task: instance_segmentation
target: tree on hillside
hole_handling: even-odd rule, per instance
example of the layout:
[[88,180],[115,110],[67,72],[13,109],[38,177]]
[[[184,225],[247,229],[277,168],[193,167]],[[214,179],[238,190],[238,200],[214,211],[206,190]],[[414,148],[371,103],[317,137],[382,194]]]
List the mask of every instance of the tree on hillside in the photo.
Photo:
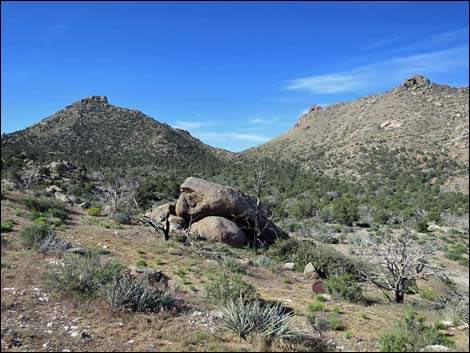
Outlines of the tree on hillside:
[[406,287],[408,283],[412,283],[417,280],[426,280],[432,276],[444,277],[444,273],[442,269],[436,266],[431,265],[429,261],[434,253],[434,249],[428,246],[417,244],[412,238],[410,233],[404,232],[397,236],[389,235],[382,241],[369,239],[361,242],[356,252],[373,265],[360,270],[360,276],[367,281],[386,291],[393,291],[395,295],[395,302],[403,304]]

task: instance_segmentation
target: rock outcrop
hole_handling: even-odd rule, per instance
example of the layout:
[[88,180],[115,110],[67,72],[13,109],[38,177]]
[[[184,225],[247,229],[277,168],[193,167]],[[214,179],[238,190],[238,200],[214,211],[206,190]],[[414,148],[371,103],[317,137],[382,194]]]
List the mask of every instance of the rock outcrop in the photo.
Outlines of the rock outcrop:
[[430,80],[427,78],[421,75],[417,75],[415,76],[405,80],[403,83],[403,87],[407,88],[422,87],[430,85]]
[[[216,216],[225,218],[234,222],[243,230],[248,239],[253,238],[253,234],[256,221],[256,199],[240,191],[212,182],[201,179],[190,177],[185,180],[181,187],[181,193],[176,204],[176,214],[184,219],[189,223],[193,223],[210,216]],[[272,216],[271,211],[262,205],[263,211],[258,220],[259,224],[259,229],[264,229],[259,240],[267,244],[271,244],[278,238],[286,238],[288,235],[268,219]]]
[[[222,242],[238,248],[254,241],[256,218],[256,199],[238,190],[212,182],[201,179],[191,177],[186,179],[180,188],[181,193],[176,203],[168,203],[146,211],[145,216],[166,227],[165,223],[168,218],[170,232],[177,233],[187,233],[188,228],[193,233],[204,239],[217,242]],[[268,245],[272,244],[277,238],[288,238],[287,233],[280,229],[270,218],[272,213],[266,206],[261,205],[262,211],[258,217],[260,235],[256,240]]]

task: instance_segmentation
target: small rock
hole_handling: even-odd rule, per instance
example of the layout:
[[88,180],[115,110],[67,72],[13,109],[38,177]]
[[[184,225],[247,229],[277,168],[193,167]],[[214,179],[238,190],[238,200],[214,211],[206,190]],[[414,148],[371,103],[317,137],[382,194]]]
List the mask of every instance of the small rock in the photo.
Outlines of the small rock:
[[291,270],[292,272],[295,268],[295,263],[291,262],[290,263],[286,263],[281,267],[286,270]]
[[428,346],[427,346],[421,351],[426,352],[439,352],[448,351],[448,348],[446,346],[440,345],[430,345]]
[[134,340],[132,339],[130,340],[129,341],[128,339],[127,344],[131,345],[134,344]]
[[75,337],[78,336],[78,332],[77,331],[73,331],[71,334],[71,337]]

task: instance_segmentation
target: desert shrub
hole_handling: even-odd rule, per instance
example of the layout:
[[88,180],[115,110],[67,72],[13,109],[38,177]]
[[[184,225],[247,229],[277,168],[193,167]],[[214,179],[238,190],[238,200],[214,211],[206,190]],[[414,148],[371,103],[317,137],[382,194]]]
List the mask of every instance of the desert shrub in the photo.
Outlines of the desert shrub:
[[52,234],[42,242],[39,248],[41,252],[47,253],[50,252],[58,252],[65,251],[70,248],[71,248],[71,244],[68,242],[55,236],[56,235]]
[[226,257],[223,262],[224,266],[233,273],[236,273],[245,274],[246,272],[245,268],[235,259],[230,257]]
[[319,276],[323,278],[333,275],[338,275],[348,273],[355,275],[359,264],[354,262],[349,258],[328,245],[315,243],[310,241],[302,241],[290,239],[286,240],[279,240],[271,246],[268,251],[268,255],[281,261],[295,262],[298,269],[303,269],[307,263],[312,262]]
[[105,298],[112,311],[119,309],[142,312],[155,312],[164,309],[169,309],[174,305],[175,300],[171,291],[166,289],[159,289],[152,287],[143,279],[138,281],[125,277],[116,277],[104,288]]
[[444,314],[448,320],[452,321],[454,325],[458,325],[467,323],[468,325],[469,319],[469,299],[468,294],[463,296],[454,296],[446,299],[443,305]]
[[91,208],[86,211],[87,215],[92,216],[100,216],[101,214],[101,208],[97,207],[93,207]]
[[23,204],[32,211],[31,214],[31,219],[35,220],[40,217],[53,218],[58,218],[63,221],[67,219],[68,215],[64,205],[60,200],[53,199],[47,198],[33,198],[29,197],[22,200]]
[[45,282],[47,286],[58,291],[72,294],[83,297],[92,297],[96,295],[98,290],[112,281],[115,277],[119,277],[123,269],[122,265],[116,262],[111,262],[103,263],[96,254],[91,253],[88,255],[82,256],[70,254],[63,256],[59,263],[46,274]]
[[329,330],[332,328],[327,314],[325,313],[318,313],[314,314],[311,312],[307,314],[306,318],[308,323],[315,331],[322,332]]
[[1,231],[4,232],[9,232],[13,230],[13,226],[14,224],[12,220],[10,219],[9,219],[2,223],[1,224]]
[[236,300],[240,299],[245,302],[252,301],[258,299],[258,294],[255,287],[244,279],[240,274],[230,274],[224,273],[219,276],[211,280],[204,288],[204,295],[210,302],[224,304],[231,300]]
[[397,323],[396,327],[380,336],[380,350],[383,352],[398,352],[419,351],[425,347],[431,345],[442,345],[452,347],[454,343],[432,326],[429,326],[425,324],[424,318],[418,318],[415,313],[409,313],[403,321]]
[[315,299],[319,302],[325,302],[328,300],[322,295],[320,294],[315,297]]
[[257,300],[250,302],[245,302],[242,300],[230,300],[221,308],[222,316],[220,320],[225,327],[239,335],[240,338],[245,339],[249,336],[255,333],[268,338],[277,337],[292,337],[298,334],[291,319],[293,313],[286,312],[280,303],[262,303]]
[[447,251],[446,250],[445,257],[451,260],[458,261],[462,259],[464,254],[468,254],[468,247],[465,246],[461,244],[451,246]]
[[342,275],[336,275],[330,276],[326,282],[326,286],[330,294],[336,299],[344,299],[353,302],[360,302],[363,298],[362,288],[357,284],[357,280],[353,275],[349,274],[344,274]]
[[120,224],[130,224],[132,220],[132,216],[130,213],[124,212],[116,212],[112,214],[111,218],[115,221]]
[[20,235],[24,246],[31,249],[39,249],[45,240],[52,236],[53,236],[53,232],[47,224],[35,224],[26,227],[21,231]]

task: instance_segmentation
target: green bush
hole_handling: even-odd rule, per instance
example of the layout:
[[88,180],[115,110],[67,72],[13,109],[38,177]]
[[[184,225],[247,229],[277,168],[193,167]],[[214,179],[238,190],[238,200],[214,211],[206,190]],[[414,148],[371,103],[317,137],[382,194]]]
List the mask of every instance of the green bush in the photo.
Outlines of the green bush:
[[116,277],[120,277],[123,269],[122,265],[116,262],[109,262],[103,263],[96,254],[91,253],[84,256],[70,254],[65,255],[57,264],[46,273],[45,280],[46,286],[50,288],[61,292],[70,293],[80,297],[94,297],[100,288],[108,284]]
[[87,215],[92,216],[101,216],[101,208],[97,207],[93,207],[91,208],[86,211]]
[[310,304],[307,306],[307,310],[309,313],[318,312],[324,311],[325,307],[323,303],[312,303],[314,304]]
[[170,309],[175,304],[175,299],[170,290],[153,288],[144,280],[137,281],[126,277],[115,277],[112,282],[107,285],[105,289],[105,298],[111,309],[112,310],[122,309],[131,311],[144,312],[156,312],[162,309]]
[[43,216],[39,216],[41,217],[37,217],[34,221],[35,224],[39,225],[43,225],[48,223],[48,218]]
[[269,303],[262,303],[257,300],[247,303],[242,300],[230,300],[221,308],[222,316],[220,320],[225,327],[238,334],[240,338],[245,339],[249,336],[256,333],[266,338],[272,338],[279,337],[284,338],[297,336],[298,332],[295,328],[292,319],[292,313],[286,312],[280,303],[273,304]]
[[136,266],[139,267],[148,267],[148,265],[145,260],[141,259],[140,259],[136,261]]
[[63,221],[67,219],[68,215],[64,205],[61,201],[54,199],[45,198],[41,198],[37,199],[28,197],[22,200],[22,202],[28,209],[32,210],[31,217],[34,220],[39,217],[50,217],[59,218]]
[[236,274],[230,274],[224,273],[219,276],[211,280],[204,288],[204,295],[212,303],[224,304],[231,300],[236,300],[240,299],[245,302],[256,300],[259,297],[255,287],[251,284],[243,279],[242,275]]
[[330,276],[326,282],[326,286],[330,294],[336,299],[344,299],[353,302],[359,302],[363,300],[363,295],[362,288],[357,284],[357,280],[353,275],[349,274],[344,274],[342,275],[336,275]]
[[405,319],[401,322],[398,322],[395,328],[390,331],[385,333],[380,336],[380,350],[383,352],[417,352],[430,345],[443,345],[449,347],[453,347],[454,343],[451,341],[443,334],[433,327],[425,324],[424,318],[417,318],[415,312],[407,315]]
[[20,235],[24,246],[31,249],[39,249],[45,240],[53,235],[52,231],[47,224],[35,224],[26,227],[21,231]]
[[12,220],[10,218],[3,223],[1,223],[1,231],[4,232],[9,232],[13,230],[13,226],[14,224]]

